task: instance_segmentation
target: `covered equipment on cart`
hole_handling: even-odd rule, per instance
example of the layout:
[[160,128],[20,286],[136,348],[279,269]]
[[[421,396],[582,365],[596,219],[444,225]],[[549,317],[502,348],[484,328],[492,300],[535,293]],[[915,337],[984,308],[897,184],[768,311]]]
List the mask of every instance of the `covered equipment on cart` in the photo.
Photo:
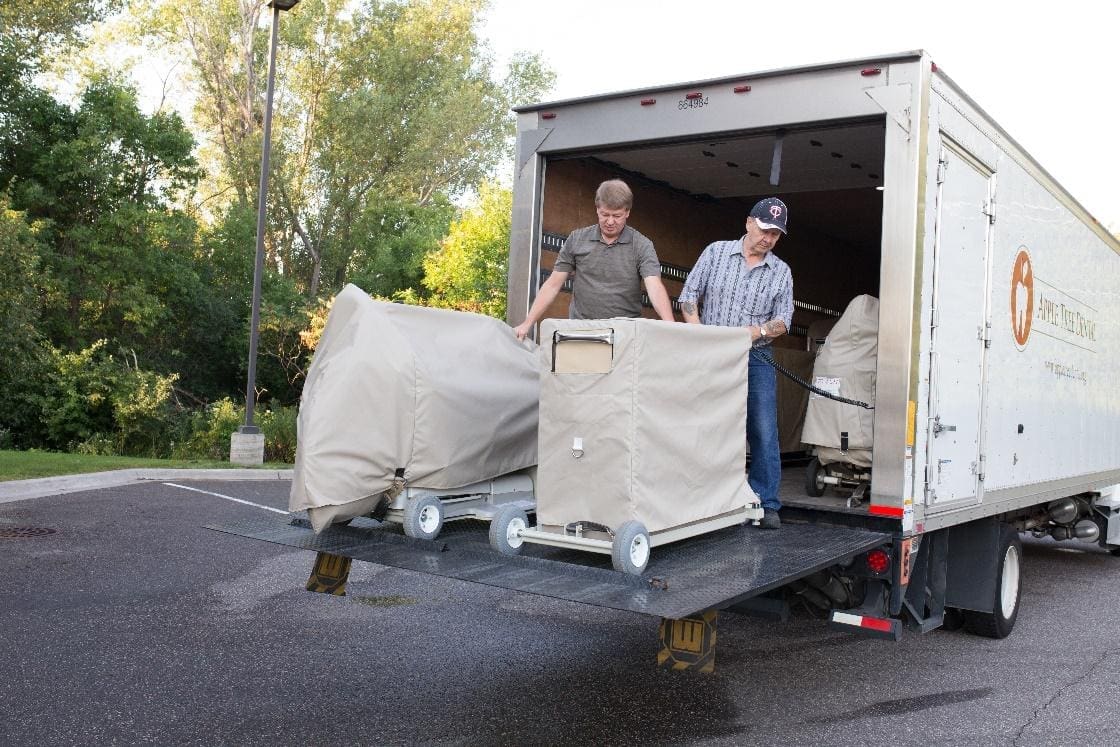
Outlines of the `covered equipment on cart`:
[[531,343],[518,342],[507,325],[495,319],[476,314],[374,301],[356,286],[348,285],[336,298],[307,376],[299,411],[297,449],[290,510],[307,509],[316,532],[329,524],[365,514],[403,494],[405,487],[444,491],[480,483],[536,464],[539,379],[537,356]]
[[[878,299],[869,295],[859,295],[850,302],[820,348],[813,369],[813,384],[818,388],[847,399],[873,404],[875,399],[879,304]],[[866,483],[872,456],[874,410],[838,401],[813,393],[809,399],[801,441],[813,448],[816,458],[809,466],[809,472],[834,465],[839,466],[844,484],[829,480],[824,482],[854,487],[859,483]],[[807,483],[810,494],[819,495],[823,490],[823,484],[810,478]]]
[[[658,536],[686,526],[716,520],[707,530],[742,522],[757,498],[747,483],[745,471],[745,432],[749,338],[741,329],[675,324],[646,319],[548,320],[542,325],[540,459],[537,486],[537,517],[539,530],[566,533],[573,524],[600,525],[616,531],[629,520],[642,523],[656,546]],[[680,536],[704,532],[703,526]]]

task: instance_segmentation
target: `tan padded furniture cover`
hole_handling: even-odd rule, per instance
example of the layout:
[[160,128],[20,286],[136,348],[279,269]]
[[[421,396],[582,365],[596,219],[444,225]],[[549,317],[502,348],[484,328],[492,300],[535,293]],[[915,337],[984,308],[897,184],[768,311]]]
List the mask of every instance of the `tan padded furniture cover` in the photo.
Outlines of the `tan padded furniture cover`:
[[[741,510],[756,499],[747,482],[744,468],[749,337],[742,329],[674,323],[644,319],[576,320],[548,319],[542,323],[539,464],[537,478],[537,523],[544,528],[562,527],[577,521],[594,522],[616,529],[627,520],[639,520],[651,533]],[[614,330],[607,373],[553,373],[554,333],[595,335]],[[578,341],[557,343],[562,370],[600,370],[606,344]]]
[[[377,496],[392,486],[397,468],[403,468],[406,485],[435,489],[458,488],[536,464],[539,385],[538,357],[533,342],[518,342],[509,326],[499,320],[476,314],[375,301],[354,285],[348,285],[335,299],[305,382],[299,413],[295,469],[289,507],[293,511],[307,509],[317,531],[333,520],[357,516],[375,506]],[[316,507],[342,507],[317,512]]]
[[[879,299],[869,295],[859,295],[851,301],[821,347],[813,369],[813,385],[844,397],[874,405],[875,396]],[[815,446],[815,451],[822,464],[841,462],[859,467],[871,467],[874,411],[810,394],[802,439],[807,444]],[[848,450],[841,453],[841,434],[845,430],[848,434]]]

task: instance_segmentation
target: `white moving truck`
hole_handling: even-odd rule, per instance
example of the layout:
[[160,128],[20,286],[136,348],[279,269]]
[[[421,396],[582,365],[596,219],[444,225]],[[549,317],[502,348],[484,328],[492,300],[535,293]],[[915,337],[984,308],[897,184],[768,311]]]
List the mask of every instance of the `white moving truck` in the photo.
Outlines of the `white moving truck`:
[[[788,513],[813,522],[865,526],[894,534],[885,605],[865,598],[859,606],[872,619],[906,615],[924,629],[942,624],[944,607],[963,611],[970,630],[1001,637],[1009,633],[1018,609],[1020,556],[1017,534],[1024,531],[1099,541],[1115,550],[1120,541],[1120,401],[1112,376],[1120,363],[1120,314],[1115,303],[1120,285],[1120,244],[922,52],[783,70],[520,108],[509,282],[509,323],[520,323],[568,231],[594,222],[593,191],[603,178],[622,177],[636,192],[630,223],[655,241],[672,297],[703,248],[713,240],[738,238],[751,205],[763,196],[778,195],[790,206],[790,230],[775,250],[793,269],[796,306],[793,334],[779,343],[806,350],[808,329],[842,310],[857,294],[872,294],[880,303],[871,478],[867,501],[853,508],[834,496],[810,497],[803,488],[782,493]],[[864,616],[841,612],[833,621],[859,624]],[[549,315],[566,316],[563,294]]]
[[[457,524],[432,542],[400,537],[376,525],[337,527],[316,535],[299,518],[286,526],[247,524],[215,529],[320,551],[309,588],[340,593],[351,558],[660,617],[663,667],[711,669],[718,609],[785,617],[792,597],[828,610],[832,626],[897,639],[904,624],[922,632],[958,622],[977,634],[1004,638],[1013,628],[1021,601],[1021,533],[1086,540],[1120,553],[1120,401],[1112,377],[1120,362],[1120,244],[923,53],[917,51],[872,59],[774,71],[519,108],[508,296],[509,323],[521,323],[568,232],[595,222],[593,194],[602,180],[620,176],[636,193],[630,222],[656,243],[666,286],[674,297],[702,249],[712,241],[740,237],[749,208],[761,197],[779,195],[790,208],[790,229],[775,250],[793,271],[795,308],[792,333],[777,340],[774,358],[808,377],[820,335],[853,298],[866,294],[879,300],[870,479],[854,502],[803,473],[807,454],[783,464],[782,526],[777,532],[736,526],[659,549],[641,577],[613,571],[589,554],[531,548],[518,558],[492,552],[483,528]],[[785,457],[796,456],[808,394],[779,377],[779,426]],[[567,299],[561,294],[547,316],[566,317]]]

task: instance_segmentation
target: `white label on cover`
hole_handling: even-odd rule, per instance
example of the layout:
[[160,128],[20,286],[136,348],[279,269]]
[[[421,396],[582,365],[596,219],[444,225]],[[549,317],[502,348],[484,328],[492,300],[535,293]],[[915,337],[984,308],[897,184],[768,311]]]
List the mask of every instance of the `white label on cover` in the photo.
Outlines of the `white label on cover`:
[[[814,386],[835,396],[840,396],[841,377],[831,377],[815,376],[813,382]],[[819,398],[822,396],[814,392],[809,395],[813,398]]]

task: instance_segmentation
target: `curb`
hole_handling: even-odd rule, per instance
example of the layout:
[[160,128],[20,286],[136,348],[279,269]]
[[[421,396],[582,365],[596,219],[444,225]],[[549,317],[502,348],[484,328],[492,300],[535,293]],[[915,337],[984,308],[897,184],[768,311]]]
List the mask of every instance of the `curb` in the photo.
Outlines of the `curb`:
[[183,469],[135,468],[82,474],[0,482],[0,504],[35,498],[125,485],[147,481],[159,481],[171,479],[192,480],[292,480],[293,470],[242,469],[233,468]]

